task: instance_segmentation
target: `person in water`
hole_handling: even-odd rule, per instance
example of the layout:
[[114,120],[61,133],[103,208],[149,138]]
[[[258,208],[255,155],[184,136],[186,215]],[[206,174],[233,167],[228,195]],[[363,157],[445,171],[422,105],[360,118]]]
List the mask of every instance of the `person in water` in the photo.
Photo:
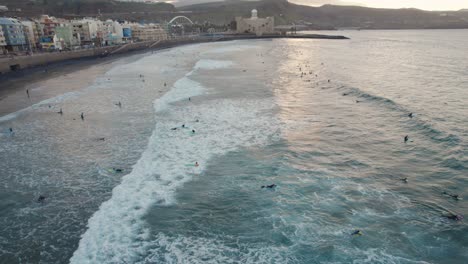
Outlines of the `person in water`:
[[13,133],[13,129],[10,127],[9,129],[10,133]]
[[404,138],[404,142],[406,143],[409,139],[409,137],[407,134]]
[[450,196],[451,197],[456,200],[461,200],[463,199],[459,196],[461,195],[456,194],[452,194],[444,191],[443,194],[446,195]]
[[408,117],[413,118],[413,113],[409,113],[411,114],[408,114]]
[[270,184],[272,185],[261,186],[262,190],[264,188],[272,189],[278,186],[275,184]]
[[81,115],[81,119],[84,120],[84,113],[82,111]]
[[30,98],[29,92],[28,88],[26,91],[28,99],[29,98]]
[[195,167],[198,167],[199,166],[198,162],[195,162]]
[[193,129],[192,128],[192,133],[195,134],[195,130]]
[[406,178],[399,179],[405,183],[408,183],[408,179],[407,178]]
[[458,214],[448,213],[449,214],[441,215],[444,217],[450,220],[459,221],[463,220],[464,219],[463,215]]
[[113,168],[113,171],[117,173],[119,173],[123,172],[123,169],[117,168]]
[[170,129],[172,130],[177,130],[179,128],[175,127],[173,128]]
[[185,128],[185,124],[184,125],[183,123],[182,128]]
[[350,235],[355,236],[361,236],[362,234],[363,233],[359,230],[356,230]]
[[37,200],[37,202],[41,203],[45,201],[46,197],[42,195],[40,195]]
[[120,101],[115,105],[118,106],[120,109],[122,105]]
[[61,107],[59,112],[56,112],[61,115],[63,115],[63,112]]

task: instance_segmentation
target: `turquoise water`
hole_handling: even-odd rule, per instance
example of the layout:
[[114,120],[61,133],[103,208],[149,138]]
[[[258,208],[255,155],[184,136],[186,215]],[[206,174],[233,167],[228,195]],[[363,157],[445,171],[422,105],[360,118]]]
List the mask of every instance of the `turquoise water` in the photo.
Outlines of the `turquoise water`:
[[[32,107],[3,119],[0,129],[15,128],[15,135],[2,134],[0,147],[1,175],[6,175],[2,184],[1,245],[5,263],[90,263],[467,263],[468,242],[466,221],[453,221],[441,216],[448,213],[468,215],[466,200],[455,200],[443,192],[467,195],[468,87],[468,30],[444,31],[397,31],[347,32],[350,41],[294,40],[241,41],[188,46],[148,55],[138,61],[114,67],[90,87]],[[43,205],[33,201],[42,192],[49,196]],[[63,108],[65,115],[59,116],[49,110]],[[111,172],[111,167],[123,167],[121,174]],[[85,121],[79,120],[79,113],[85,111]],[[275,183],[276,189],[260,188]],[[361,236],[350,235],[359,228]],[[122,109],[113,104],[122,100]],[[75,113],[74,120],[65,114]],[[96,139],[106,136],[104,143]]]

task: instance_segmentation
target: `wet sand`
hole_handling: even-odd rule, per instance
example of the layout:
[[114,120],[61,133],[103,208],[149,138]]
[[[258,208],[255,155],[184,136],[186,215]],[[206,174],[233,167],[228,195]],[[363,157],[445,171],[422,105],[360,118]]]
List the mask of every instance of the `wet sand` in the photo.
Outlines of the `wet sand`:
[[[141,51],[103,58],[86,58],[78,60],[70,60],[45,66],[37,67],[6,75],[0,77],[0,117],[20,110],[37,103],[64,93],[74,91],[90,85],[99,76],[103,74],[111,68],[117,65],[134,61],[144,56],[148,51]],[[26,91],[29,90],[29,98]]]

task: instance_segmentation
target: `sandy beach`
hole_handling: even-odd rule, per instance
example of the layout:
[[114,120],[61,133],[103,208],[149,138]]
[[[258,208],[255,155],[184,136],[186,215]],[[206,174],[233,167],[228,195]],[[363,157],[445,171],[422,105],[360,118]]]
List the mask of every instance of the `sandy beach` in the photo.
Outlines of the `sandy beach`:
[[[10,114],[42,101],[67,92],[75,91],[92,84],[96,77],[103,74],[111,68],[117,65],[134,61],[144,56],[144,52],[140,51],[104,58],[88,58],[77,60],[70,60],[45,66],[32,68],[2,76],[0,76],[0,117]],[[29,90],[29,98],[26,91]]]

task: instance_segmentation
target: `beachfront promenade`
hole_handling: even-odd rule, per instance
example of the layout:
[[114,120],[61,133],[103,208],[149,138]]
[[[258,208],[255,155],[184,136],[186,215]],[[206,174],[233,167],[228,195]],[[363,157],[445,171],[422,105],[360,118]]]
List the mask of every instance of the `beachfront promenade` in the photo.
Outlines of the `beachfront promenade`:
[[172,47],[187,44],[209,42],[224,41],[244,39],[280,38],[292,38],[315,39],[347,39],[345,36],[339,36],[310,34],[288,35],[269,35],[257,36],[249,34],[215,34],[211,35],[199,35],[183,36],[165,40],[149,41],[130,43],[119,45],[92,48],[73,51],[35,53],[31,55],[0,57],[0,74],[11,72],[38,66],[46,66],[50,64],[62,61],[82,58],[99,57],[125,53],[131,51],[150,49],[159,49]]

